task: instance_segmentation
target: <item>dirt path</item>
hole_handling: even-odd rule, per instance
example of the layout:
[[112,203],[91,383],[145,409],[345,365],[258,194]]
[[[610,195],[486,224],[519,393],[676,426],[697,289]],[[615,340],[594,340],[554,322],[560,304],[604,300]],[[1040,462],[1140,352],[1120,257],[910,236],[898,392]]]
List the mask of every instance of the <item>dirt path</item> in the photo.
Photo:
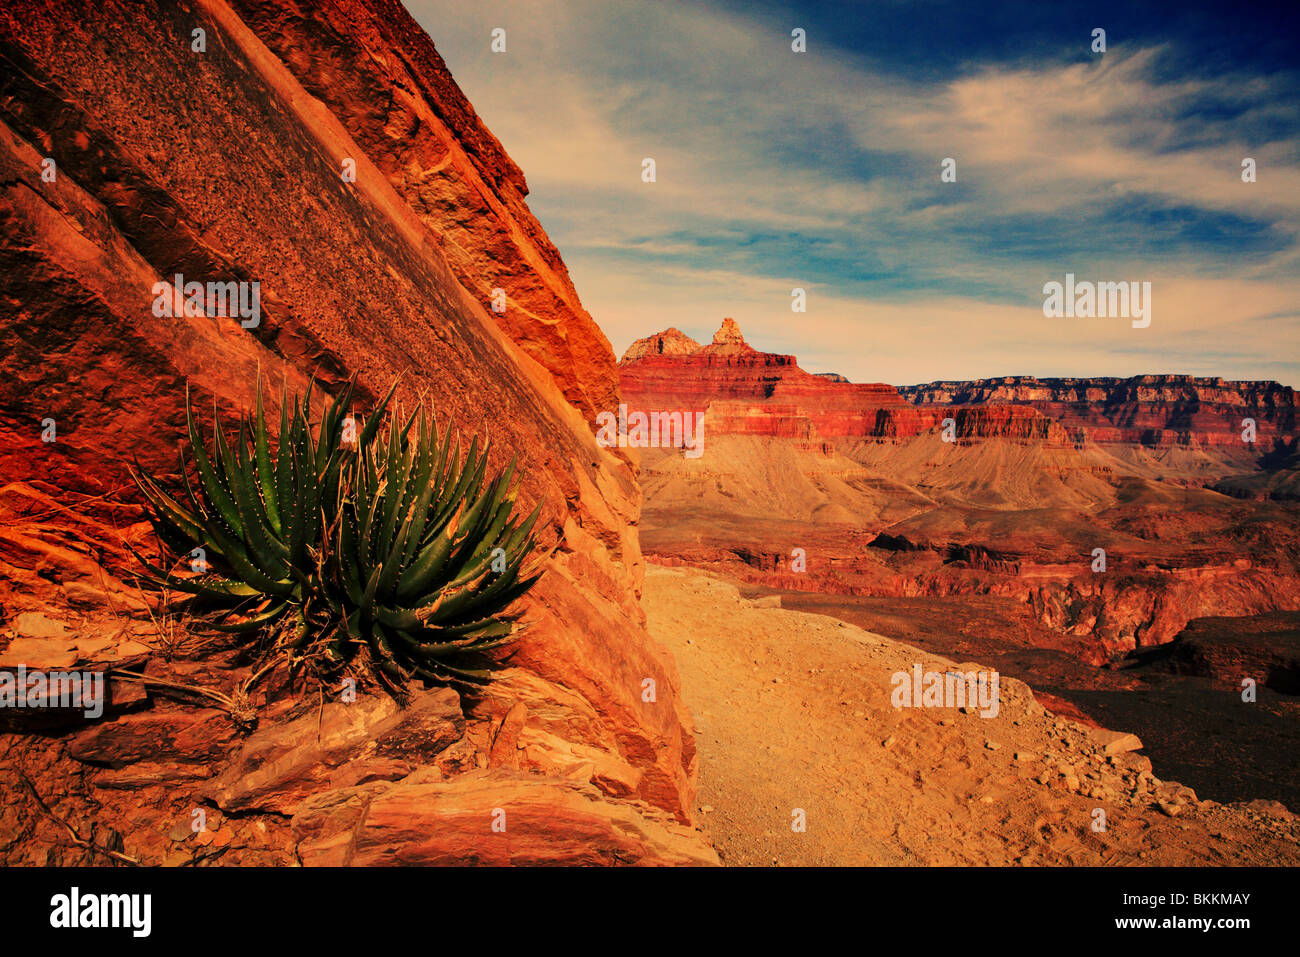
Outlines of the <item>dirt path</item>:
[[[1189,789],[1150,777],[1150,763],[1111,732],[1093,731],[1042,710],[1025,684],[1002,678],[996,717],[939,707],[893,708],[891,676],[919,662],[926,673],[952,670],[953,662],[824,617],[770,607],[776,600],[744,601],[735,586],[697,571],[649,566],[644,599],[652,633],[674,652],[697,727],[702,820],[725,863],[735,865],[1300,864],[1300,823],[1283,809],[1199,802]],[[957,671],[981,670],[976,663],[962,663]],[[801,811],[807,830],[796,830]]]

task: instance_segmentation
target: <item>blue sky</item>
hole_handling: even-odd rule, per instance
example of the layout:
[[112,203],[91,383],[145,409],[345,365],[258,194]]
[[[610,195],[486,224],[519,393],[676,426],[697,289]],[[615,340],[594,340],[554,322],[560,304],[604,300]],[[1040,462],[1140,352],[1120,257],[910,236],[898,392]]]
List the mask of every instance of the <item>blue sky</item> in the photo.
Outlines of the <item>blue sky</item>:
[[[1295,16],[1252,5],[1087,4],[853,3],[654,0],[406,0],[477,110],[527,176],[531,206],[564,256],[583,301],[620,354],[632,340],[673,325],[706,342],[724,316],[733,316],[756,348],[797,354],[805,368],[895,384],[1012,374],[1105,375],[1175,372],[1300,383],[1300,73]],[[1045,319],[1042,286],[1068,273],[1082,280],[1152,282],[1152,323],[1137,330],[1125,319]],[[791,289],[807,290],[807,313],[791,313]],[[1257,183],[1241,182],[1242,158],[1256,159]],[[491,30],[506,29],[506,53],[490,52]],[[955,158],[957,182],[940,182],[940,163]],[[806,30],[807,53],[791,52],[793,28]],[[1106,29],[1106,53],[1091,52],[1093,28]],[[644,157],[656,159],[656,183],[640,180]]]

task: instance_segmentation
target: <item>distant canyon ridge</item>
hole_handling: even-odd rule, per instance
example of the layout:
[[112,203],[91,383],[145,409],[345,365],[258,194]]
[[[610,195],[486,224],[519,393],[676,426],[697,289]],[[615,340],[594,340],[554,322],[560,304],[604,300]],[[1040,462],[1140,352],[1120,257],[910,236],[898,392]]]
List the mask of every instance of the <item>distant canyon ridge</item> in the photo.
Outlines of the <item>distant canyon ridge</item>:
[[[1295,389],[1270,381],[1239,381],[1171,374],[1127,377],[1042,378],[1026,375],[903,386],[852,383],[838,373],[809,373],[798,367],[796,356],[760,352],[745,341],[735,320],[727,317],[707,347],[673,328],[633,342],[619,363],[624,397],[632,406],[714,410],[713,431],[789,436],[793,430],[827,440],[868,437],[888,440],[916,436],[954,415],[962,437],[1042,439],[1077,446],[1133,444],[1156,449],[1168,446],[1211,447],[1246,461],[1263,454],[1295,451],[1297,405]],[[1255,442],[1241,439],[1245,420],[1255,423]]]
[[1300,607],[1296,391],[1279,383],[1154,374],[1127,378],[1038,378],[1028,375],[905,386],[848,382],[843,376],[805,372],[793,356],[762,352],[747,343],[737,323],[728,317],[707,346],[672,328],[634,342],[619,362],[623,403],[631,410],[702,413],[706,453],[693,462],[676,449],[642,449],[640,479],[647,498],[642,518],[642,548],[657,561],[714,568],[748,582],[786,589],[847,595],[914,597],[984,596],[1005,604],[1006,627],[1028,643],[1060,647],[1093,664],[1174,639],[1190,620],[1207,616],[1245,616]]

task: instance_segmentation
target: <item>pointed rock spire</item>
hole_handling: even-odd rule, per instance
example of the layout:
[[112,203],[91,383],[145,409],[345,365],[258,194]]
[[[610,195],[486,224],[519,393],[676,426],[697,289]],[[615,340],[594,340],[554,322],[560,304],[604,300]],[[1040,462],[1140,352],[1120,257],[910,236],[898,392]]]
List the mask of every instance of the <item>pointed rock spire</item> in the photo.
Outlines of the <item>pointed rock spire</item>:
[[718,346],[735,345],[746,345],[745,341],[738,325],[733,318],[727,317],[723,321],[719,329],[713,336],[713,344]]

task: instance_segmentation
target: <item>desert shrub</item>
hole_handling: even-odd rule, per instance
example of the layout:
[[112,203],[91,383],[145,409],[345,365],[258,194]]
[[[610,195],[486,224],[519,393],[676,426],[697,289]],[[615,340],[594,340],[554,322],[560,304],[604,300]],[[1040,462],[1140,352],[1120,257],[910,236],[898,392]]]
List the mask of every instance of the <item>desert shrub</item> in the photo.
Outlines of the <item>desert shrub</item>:
[[[488,473],[488,444],[475,437],[462,458],[460,438],[449,427],[441,434],[422,406],[403,423],[395,413],[381,426],[397,384],[362,423],[346,416],[355,386],[351,382],[326,408],[315,434],[309,419],[311,385],[302,397],[281,395],[279,433],[273,452],[259,387],[255,412],[243,418],[233,442],[217,422],[209,451],[202,440],[186,393],[189,445],[197,481],[191,483],[182,450],[183,495],[174,496],[137,463],[133,474],[160,542],[175,559],[169,571],[138,556],[150,585],[186,593],[207,613],[200,619],[214,629],[253,636],[298,664],[308,661],[328,672],[347,667],[361,654],[381,680],[396,692],[411,678],[484,681],[491,676],[491,662],[480,655],[513,639],[518,616],[506,612],[538,580],[540,560],[526,572],[522,567],[536,545],[532,534],[541,506],[523,520],[516,515],[516,462],[495,476]],[[195,567],[194,555],[202,554],[210,565]],[[189,574],[175,567],[189,561]]]

